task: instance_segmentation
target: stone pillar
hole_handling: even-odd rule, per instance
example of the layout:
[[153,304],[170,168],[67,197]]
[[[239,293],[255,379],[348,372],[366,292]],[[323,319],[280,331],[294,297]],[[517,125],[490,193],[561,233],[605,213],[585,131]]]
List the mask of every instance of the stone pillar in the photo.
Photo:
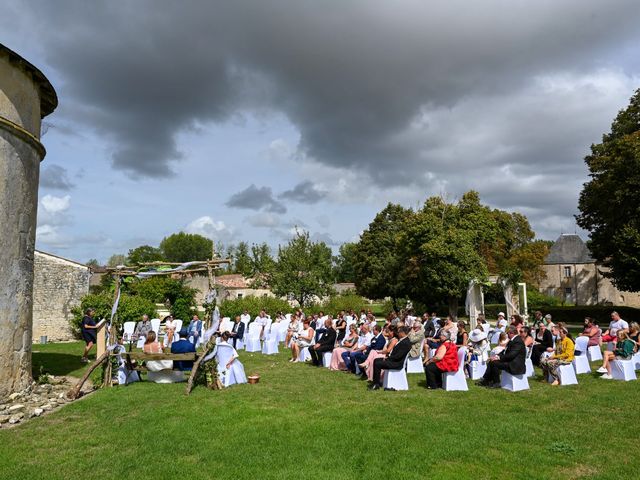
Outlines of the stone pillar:
[[0,397],[25,388],[31,380],[32,306],[33,268],[40,163],[46,152],[39,140],[41,119],[53,111],[57,105],[57,98],[53,88],[41,72],[14,52],[0,44]]

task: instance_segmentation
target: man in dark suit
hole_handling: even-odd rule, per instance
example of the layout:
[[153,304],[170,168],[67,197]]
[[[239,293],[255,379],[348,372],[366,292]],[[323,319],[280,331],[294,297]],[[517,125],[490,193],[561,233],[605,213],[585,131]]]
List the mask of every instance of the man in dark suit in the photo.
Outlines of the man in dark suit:
[[324,332],[319,339],[313,346],[309,347],[310,356],[313,364],[318,367],[322,366],[322,358],[324,353],[333,350],[336,339],[336,331],[333,327],[332,320],[327,318],[324,323]]
[[232,328],[231,332],[228,333],[233,340],[233,347],[236,348],[236,343],[238,339],[242,339],[244,335],[245,326],[243,322],[242,323],[241,318],[239,315],[235,317],[234,324]]
[[[189,332],[185,329],[183,329],[179,332],[180,340],[172,343],[171,348],[171,353],[187,353],[196,352],[195,345],[188,341]],[[174,361],[174,369],[177,370],[188,371],[192,369],[194,361]]]
[[[363,363],[367,358],[371,350],[381,350],[385,347],[386,339],[382,333],[381,327],[376,323],[373,330],[374,336],[371,340],[370,345],[362,351],[356,351],[350,352],[350,361],[347,366],[355,375],[356,371],[356,365]],[[363,370],[362,374],[364,374]]]
[[387,356],[385,359],[379,358],[375,359],[373,365],[373,382],[368,389],[375,390],[382,388],[380,380],[381,372],[382,369],[395,370],[403,368],[406,357],[411,349],[411,343],[407,336],[410,330],[410,328],[406,326],[400,326],[397,331],[399,340],[395,346]]
[[515,326],[509,326],[506,330],[509,341],[506,348],[497,356],[490,357],[484,377],[478,384],[482,386],[493,388],[500,388],[500,371],[504,370],[513,375],[520,375],[526,373],[525,359],[526,361],[526,347]]

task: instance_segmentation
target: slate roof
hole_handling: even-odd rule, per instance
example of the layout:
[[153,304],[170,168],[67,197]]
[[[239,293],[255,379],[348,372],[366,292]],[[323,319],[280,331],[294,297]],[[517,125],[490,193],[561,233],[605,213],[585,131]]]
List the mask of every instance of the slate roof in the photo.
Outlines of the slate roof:
[[545,260],[545,264],[583,264],[596,263],[585,243],[577,234],[562,234],[551,247],[550,251]]

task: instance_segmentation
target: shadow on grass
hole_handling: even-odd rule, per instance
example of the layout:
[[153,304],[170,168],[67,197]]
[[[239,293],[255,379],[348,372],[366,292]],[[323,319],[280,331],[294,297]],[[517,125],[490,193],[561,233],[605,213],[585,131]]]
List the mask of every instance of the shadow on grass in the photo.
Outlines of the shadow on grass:
[[34,352],[32,359],[32,373],[35,379],[42,373],[58,376],[67,375],[79,376],[79,373],[84,369],[84,365],[80,361],[81,355],[74,355],[67,353],[45,352]]

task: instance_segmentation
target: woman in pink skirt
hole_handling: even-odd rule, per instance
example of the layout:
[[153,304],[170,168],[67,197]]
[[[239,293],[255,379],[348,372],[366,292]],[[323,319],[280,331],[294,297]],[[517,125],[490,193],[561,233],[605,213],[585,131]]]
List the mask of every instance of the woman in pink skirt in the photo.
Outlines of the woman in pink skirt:
[[342,354],[343,352],[352,350],[358,343],[358,336],[357,329],[355,324],[351,324],[349,328],[349,334],[345,337],[341,343],[341,347],[335,348],[333,349],[330,365],[330,370],[346,370],[346,366],[342,358]]
[[371,350],[367,358],[359,367],[366,372],[367,377],[369,381],[373,381],[373,363],[376,358],[384,358],[394,347],[398,341],[396,333],[398,328],[394,325],[390,325],[383,330],[383,334],[387,340],[385,347],[380,350]]

